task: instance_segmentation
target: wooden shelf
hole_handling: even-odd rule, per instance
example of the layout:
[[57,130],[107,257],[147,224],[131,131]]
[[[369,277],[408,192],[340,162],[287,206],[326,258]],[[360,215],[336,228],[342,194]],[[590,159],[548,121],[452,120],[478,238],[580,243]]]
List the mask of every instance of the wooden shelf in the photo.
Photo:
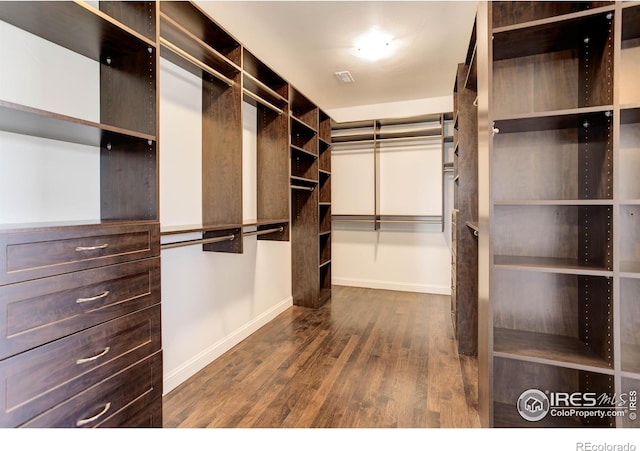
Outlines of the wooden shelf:
[[613,13],[614,7],[613,6],[547,18],[515,25],[497,28],[493,30],[493,37],[494,61],[545,53],[581,47],[585,36],[592,36],[604,28],[608,28],[610,20],[606,16]]
[[589,107],[534,113],[527,113],[507,115],[495,118],[495,125],[499,130],[499,134],[508,133],[517,133],[546,130],[575,129],[582,129],[587,122],[590,127],[597,126],[605,126],[611,116],[606,115],[613,111],[613,105],[604,105],[606,106]]
[[301,130],[307,133],[307,134],[316,135],[317,133],[316,129],[310,125],[298,118],[292,114],[291,115],[292,124],[292,128],[296,128],[297,130]]
[[[228,78],[232,78],[241,71],[239,67],[219,52],[201,40],[196,36],[165,14],[161,12],[161,38],[165,39],[169,43],[163,46],[169,53],[163,52],[162,56],[197,76],[201,77],[205,71],[215,76],[216,71]],[[213,71],[204,70],[201,66],[196,64],[183,54],[182,51],[189,55],[194,59],[213,69]]]
[[288,83],[246,49],[247,48],[243,48],[243,86],[251,92],[271,103],[281,108],[288,104]]
[[640,5],[636,2],[622,2],[623,9],[622,16],[622,40],[628,40],[640,38],[640,29],[637,24],[640,24]]
[[17,2],[0,2],[0,19],[22,29],[86,57],[99,62],[104,62],[103,58],[109,55],[114,59],[118,56],[141,51],[147,52],[147,47],[156,48],[155,41],[147,38],[84,2]]
[[318,156],[310,151],[307,150],[292,144],[290,144],[290,148],[294,151],[313,158],[317,160]]
[[565,200],[558,199],[546,200],[513,199],[515,200],[498,200],[494,201],[494,205],[499,206],[537,206],[535,205],[544,206],[612,206],[614,202],[609,199],[595,199],[577,200],[573,199]]
[[544,364],[603,373],[604,374],[613,374],[613,362],[607,362],[595,353],[584,343],[577,338],[564,336],[500,328],[494,328],[494,355],[498,357],[510,358]]
[[577,259],[540,257],[496,255],[494,258],[494,264],[497,268],[510,269],[516,269],[532,271],[548,272],[566,274],[587,275],[604,276],[611,277],[613,273],[600,265],[584,262]]
[[174,43],[188,46],[183,50],[193,50],[193,56],[202,56],[218,66],[224,71],[226,66],[235,74],[239,72],[242,61],[242,49],[241,44],[219,26],[194,3],[179,1],[164,1],[160,3],[161,18],[161,30],[160,35],[170,40],[177,39]]
[[155,136],[104,124],[100,124],[5,101],[0,100],[0,130],[8,132],[33,136],[37,137],[99,147],[108,143],[121,144],[128,142],[155,141]]
[[640,345],[634,345],[622,342],[621,350],[622,370],[628,373],[635,373],[636,377],[640,377]]
[[291,181],[300,182],[304,184],[306,184],[317,185],[319,181],[311,179],[297,176],[290,175]]
[[621,124],[635,124],[640,123],[640,105],[635,104],[631,105],[625,105],[621,106]]

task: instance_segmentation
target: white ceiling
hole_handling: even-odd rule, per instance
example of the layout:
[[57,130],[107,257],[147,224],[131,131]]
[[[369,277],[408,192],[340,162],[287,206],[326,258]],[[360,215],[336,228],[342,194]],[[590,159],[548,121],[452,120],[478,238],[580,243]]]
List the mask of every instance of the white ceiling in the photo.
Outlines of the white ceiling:
[[[451,95],[457,64],[464,61],[478,3],[470,1],[196,1],[208,14],[255,55],[323,109],[329,109]],[[382,61],[371,62],[353,56],[353,41],[358,36],[374,26],[393,36],[398,49],[394,55]],[[349,85],[342,84],[333,76],[335,71],[349,70],[356,82]]]

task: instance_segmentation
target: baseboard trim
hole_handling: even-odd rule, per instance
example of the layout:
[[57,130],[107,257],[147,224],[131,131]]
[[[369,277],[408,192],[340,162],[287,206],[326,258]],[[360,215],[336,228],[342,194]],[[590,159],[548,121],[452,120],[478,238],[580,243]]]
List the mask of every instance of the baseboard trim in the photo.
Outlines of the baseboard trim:
[[354,287],[380,289],[424,293],[430,294],[447,295],[451,295],[451,287],[449,286],[428,285],[418,284],[410,284],[386,281],[344,278],[333,277],[331,282],[335,285],[350,286]]
[[168,393],[177,387],[223,354],[242,341],[293,305],[293,298],[290,296],[236,330],[189,359],[175,369],[164,375],[163,380],[163,395]]

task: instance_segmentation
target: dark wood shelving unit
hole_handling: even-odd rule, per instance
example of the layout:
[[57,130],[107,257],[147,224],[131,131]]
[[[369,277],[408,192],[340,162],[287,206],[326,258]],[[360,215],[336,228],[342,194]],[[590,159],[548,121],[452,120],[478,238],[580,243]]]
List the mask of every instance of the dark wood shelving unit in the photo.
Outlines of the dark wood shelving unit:
[[[491,192],[480,209],[490,218],[479,222],[480,264],[490,268],[482,274],[486,289],[480,295],[480,336],[489,338],[479,354],[481,420],[484,425],[502,427],[624,427],[624,418],[547,418],[537,422],[526,422],[516,410],[517,397],[531,387],[544,391],[589,392],[611,395],[622,391],[625,329],[640,318],[625,301],[625,294],[637,288],[635,277],[626,277],[624,261],[640,260],[632,244],[640,237],[635,219],[639,194],[631,175],[639,140],[633,124],[637,119],[633,86],[620,80],[633,79],[628,65],[613,63],[619,52],[621,61],[639,33],[632,32],[620,48],[615,37],[621,26],[640,29],[640,20],[635,11],[625,18],[625,12],[635,8],[620,2],[494,2],[479,7],[478,37],[479,81],[481,126],[493,132],[481,137],[479,171]],[[633,335],[627,335],[627,344],[640,343]],[[494,59],[488,60],[490,45]]]
[[477,127],[477,110],[475,103],[477,98],[476,75],[476,25],[474,24],[469,43],[465,62],[458,65],[454,84],[453,141],[452,163],[448,168],[453,171],[454,190],[453,194],[452,241],[452,319],[457,340],[458,352],[465,355],[476,355],[478,347],[477,328],[478,271],[477,260],[477,250],[478,242],[475,231],[469,228],[466,224],[478,222]]
[[323,305],[331,296],[331,162],[331,119],[299,91],[291,86],[289,95],[291,116],[290,126],[291,184],[292,271],[294,305],[317,308]]

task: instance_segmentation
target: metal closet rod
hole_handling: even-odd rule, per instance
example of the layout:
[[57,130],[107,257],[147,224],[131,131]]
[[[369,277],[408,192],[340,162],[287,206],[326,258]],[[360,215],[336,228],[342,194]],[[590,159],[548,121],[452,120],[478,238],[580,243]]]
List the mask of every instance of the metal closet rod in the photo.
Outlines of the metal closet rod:
[[315,189],[313,187],[309,187],[296,185],[291,185],[290,187],[293,189],[301,190],[312,191]]
[[201,244],[207,244],[234,240],[237,236],[234,234],[230,234],[224,236],[218,237],[198,239],[194,240],[189,240],[171,243],[162,244],[160,249],[168,249],[186,246]]
[[[162,244],[161,249],[167,249],[202,244],[208,244],[228,241],[232,241],[236,239],[236,234],[231,234],[219,237],[218,237],[189,240],[171,243]],[[276,232],[283,232],[285,227],[281,226],[281,227],[242,233],[242,237],[251,236],[257,236],[269,234]]]
[[160,36],[160,44],[170,50],[174,52],[183,58],[206,72],[222,81],[228,85],[233,86],[235,82],[209,66],[199,60],[198,59],[166,39]]
[[248,232],[243,232],[243,237],[250,236],[257,236],[269,234],[276,232],[280,232],[280,233],[284,231],[284,227],[280,226],[282,227],[270,228],[272,229],[259,230]]
[[243,93],[252,99],[275,112],[279,115],[283,114],[283,110],[277,107],[271,103],[261,97],[257,95],[245,88],[243,88]]

